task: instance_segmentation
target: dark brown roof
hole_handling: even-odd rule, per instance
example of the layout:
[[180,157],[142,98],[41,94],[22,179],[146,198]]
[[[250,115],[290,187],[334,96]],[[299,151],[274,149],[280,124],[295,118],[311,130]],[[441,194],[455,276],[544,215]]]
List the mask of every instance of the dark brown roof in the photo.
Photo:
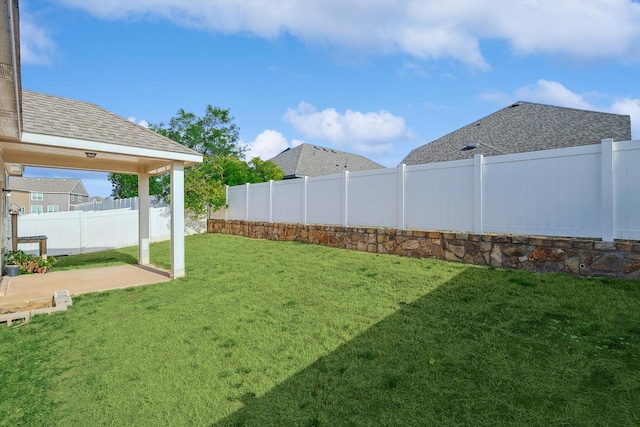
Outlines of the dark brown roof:
[[471,158],[478,153],[488,156],[526,152],[595,144],[606,138],[622,141],[631,139],[630,116],[575,109],[524,102],[518,102],[507,107],[440,138],[413,150],[402,162],[408,165],[430,163]]

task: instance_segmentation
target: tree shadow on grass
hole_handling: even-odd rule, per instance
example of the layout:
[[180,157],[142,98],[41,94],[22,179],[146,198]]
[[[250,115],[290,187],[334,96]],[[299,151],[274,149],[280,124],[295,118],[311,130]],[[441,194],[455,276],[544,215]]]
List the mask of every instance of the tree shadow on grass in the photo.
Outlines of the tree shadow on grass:
[[[213,426],[315,426],[540,425],[630,425],[631,420],[638,420],[632,395],[623,385],[621,373],[603,363],[591,365],[593,346],[584,349],[568,336],[581,322],[567,301],[555,301],[553,295],[545,296],[545,277],[514,271],[512,280],[496,283],[496,274],[489,269],[469,268],[442,286],[413,303],[400,305],[395,313],[283,382],[262,396],[247,392],[240,400],[244,407]],[[637,384],[640,380],[637,365],[632,375]],[[609,380],[592,382],[593,375]]]

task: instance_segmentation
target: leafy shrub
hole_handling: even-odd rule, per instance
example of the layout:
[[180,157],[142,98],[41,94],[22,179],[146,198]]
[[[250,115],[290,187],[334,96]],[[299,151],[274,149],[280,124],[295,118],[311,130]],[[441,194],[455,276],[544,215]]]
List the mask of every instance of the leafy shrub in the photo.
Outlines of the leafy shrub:
[[21,250],[14,252],[9,252],[5,257],[5,265],[18,265],[21,274],[44,273],[48,271],[56,265],[57,261],[55,258],[50,256],[45,259],[43,257],[25,253]]

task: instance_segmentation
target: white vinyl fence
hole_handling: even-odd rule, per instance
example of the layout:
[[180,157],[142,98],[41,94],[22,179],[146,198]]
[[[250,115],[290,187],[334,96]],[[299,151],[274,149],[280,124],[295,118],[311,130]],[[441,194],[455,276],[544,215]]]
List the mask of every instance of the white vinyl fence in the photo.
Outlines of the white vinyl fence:
[[[71,205],[71,210],[94,211],[122,209],[129,209],[138,210],[138,197],[130,197],[132,198],[116,199],[111,199],[109,198],[101,200],[95,200],[74,205]],[[167,205],[156,196],[150,196],[150,207],[163,207]]]
[[[22,215],[18,217],[18,236],[26,236],[47,235],[48,254],[52,255],[83,253],[138,245],[138,211],[129,209],[119,209],[104,211],[76,211]],[[150,242],[169,240],[171,236],[170,223],[171,219],[168,208],[150,208]],[[185,234],[194,234],[206,231],[206,217],[198,220],[191,221],[187,219]],[[38,249],[38,243],[34,244],[19,244],[18,249],[35,253]]]
[[605,241],[616,239],[640,239],[640,141],[615,142],[603,139],[602,144],[491,157],[476,156],[472,159],[349,173],[230,187],[226,190],[228,208],[223,217],[230,220],[238,220],[355,226],[389,227],[479,233],[488,232],[554,236],[601,238]]

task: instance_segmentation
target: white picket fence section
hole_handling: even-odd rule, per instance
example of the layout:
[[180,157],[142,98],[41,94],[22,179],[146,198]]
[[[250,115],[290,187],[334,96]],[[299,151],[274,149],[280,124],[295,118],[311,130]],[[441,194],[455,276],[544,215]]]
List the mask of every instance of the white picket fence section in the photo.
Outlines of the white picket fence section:
[[236,220],[353,226],[387,227],[477,233],[486,232],[554,236],[601,238],[605,241],[616,239],[640,239],[640,141],[615,142],[603,139],[602,144],[490,157],[476,156],[472,159],[349,173],[239,186],[227,188],[227,210],[212,217]]
[[[104,211],[74,211],[51,213],[22,215],[18,217],[18,236],[26,236],[47,235],[48,252],[53,255],[83,253],[138,245],[138,211],[129,209],[119,209]],[[167,240],[171,239],[170,216],[169,208],[150,208],[150,242]],[[186,220],[185,235],[206,232],[206,218],[201,218],[197,220]],[[30,252],[36,252],[39,244],[19,244],[18,249]]]

